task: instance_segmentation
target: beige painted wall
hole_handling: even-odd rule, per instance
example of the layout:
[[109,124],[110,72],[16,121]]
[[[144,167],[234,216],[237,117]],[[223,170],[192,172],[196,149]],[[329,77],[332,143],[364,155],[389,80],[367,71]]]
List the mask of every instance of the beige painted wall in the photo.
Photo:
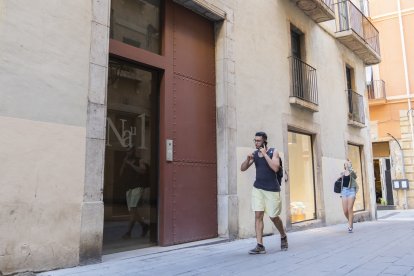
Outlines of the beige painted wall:
[[7,273],[22,271],[34,271],[78,265],[79,254],[81,202],[83,197],[84,185],[87,102],[89,79],[89,57],[91,36],[91,1],[78,0],[68,1],[48,1],[0,0],[0,113],[0,192],[2,196],[0,200],[0,272]]
[[91,5],[90,1],[79,0],[67,1],[49,1],[35,0],[31,1],[19,0],[0,0],[0,35],[1,39],[0,48],[0,82],[2,89],[0,89],[0,115],[11,117],[81,126],[86,126],[86,113],[89,64],[90,39]]
[[324,157],[322,158],[323,176],[323,181],[328,185],[324,185],[323,191],[325,204],[329,210],[326,214],[326,223],[329,224],[345,223],[347,221],[344,217],[342,209],[341,200],[338,194],[333,193],[333,184],[338,177],[339,177],[338,172],[341,172],[343,169],[344,160],[335,158]]
[[[374,26],[380,31],[380,39],[382,62],[379,64],[380,78],[384,80],[386,85],[386,91],[387,97],[406,95],[406,86],[404,74],[403,56],[399,20],[397,6],[398,0],[375,0],[370,2],[371,14]],[[414,2],[403,0],[401,2],[403,29],[404,29],[405,49],[407,57],[409,84],[409,90],[412,95],[414,92],[414,63],[414,58]]]
[[1,195],[0,202],[0,216],[2,220],[0,227],[0,271],[7,273],[19,271],[51,269],[61,267],[77,265],[79,252],[80,212],[80,204],[83,194],[85,158],[85,128],[58,124],[6,117],[1,116],[0,121],[0,127],[2,131],[0,137],[1,152],[0,157],[0,173],[1,177],[0,190]]
[[[371,105],[369,109],[371,121],[378,121],[378,139],[385,138],[389,139],[388,132],[398,139],[401,138],[400,117],[400,110],[408,110],[407,105],[408,106],[406,101],[400,101],[396,102],[389,102],[384,105]],[[414,106],[414,101],[412,101],[412,105]]]
[[[382,61],[377,67],[379,67],[379,74],[378,78],[385,81],[386,96],[388,100],[386,104],[370,106],[370,115],[371,119],[378,122],[378,139],[387,138],[387,133],[390,133],[398,139],[401,138],[400,119],[400,110],[408,110],[408,104],[405,98],[407,93],[404,69],[400,29],[397,10],[397,0],[376,0],[370,1],[371,15],[375,26],[380,32],[380,38]],[[414,2],[402,0],[401,4],[406,52],[407,56],[409,83],[409,90],[412,95],[414,92],[414,73],[414,61],[414,35]],[[414,102],[410,101],[413,106]]]

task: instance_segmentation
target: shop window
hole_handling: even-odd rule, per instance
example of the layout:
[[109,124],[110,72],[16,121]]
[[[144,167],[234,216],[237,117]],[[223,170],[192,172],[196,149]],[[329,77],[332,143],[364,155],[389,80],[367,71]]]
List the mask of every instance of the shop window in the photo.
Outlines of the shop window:
[[356,179],[359,186],[359,190],[357,194],[356,193],[356,198],[354,206],[354,211],[360,211],[365,210],[364,199],[364,181],[362,171],[361,151],[361,147],[359,146],[349,144],[348,147],[348,157],[352,163],[354,171],[355,171],[357,175],[357,179]]
[[290,178],[289,184],[290,186],[290,197],[291,219],[292,223],[308,220],[316,219],[315,189],[314,182],[313,157],[312,150],[312,137],[309,135],[292,132],[288,132],[288,148],[289,158]]

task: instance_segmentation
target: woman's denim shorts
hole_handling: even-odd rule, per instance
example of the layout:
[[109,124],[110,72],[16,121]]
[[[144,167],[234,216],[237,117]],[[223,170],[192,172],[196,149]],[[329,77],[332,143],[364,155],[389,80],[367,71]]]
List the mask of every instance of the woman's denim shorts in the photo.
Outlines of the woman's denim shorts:
[[356,190],[355,188],[343,187],[341,193],[341,197],[347,198],[348,197],[356,197]]

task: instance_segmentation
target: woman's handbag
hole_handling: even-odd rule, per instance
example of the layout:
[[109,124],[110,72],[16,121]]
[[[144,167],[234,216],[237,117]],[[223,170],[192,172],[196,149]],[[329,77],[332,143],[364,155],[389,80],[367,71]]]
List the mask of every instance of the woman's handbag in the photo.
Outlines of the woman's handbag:
[[341,193],[342,185],[342,178],[339,178],[335,181],[334,186],[334,192],[337,193]]

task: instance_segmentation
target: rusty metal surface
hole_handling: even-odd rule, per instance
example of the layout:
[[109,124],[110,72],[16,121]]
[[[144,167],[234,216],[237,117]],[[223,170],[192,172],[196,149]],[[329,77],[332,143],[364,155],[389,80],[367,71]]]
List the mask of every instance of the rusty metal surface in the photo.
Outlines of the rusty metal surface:
[[216,133],[215,90],[214,86],[207,85],[190,79],[175,75],[174,80],[174,118],[175,122],[174,127],[174,161],[209,163],[216,163]]
[[174,60],[174,73],[215,86],[215,49],[214,30],[213,23],[189,10],[176,4],[174,6]]
[[173,184],[174,193],[173,197],[174,207],[173,211],[174,239],[174,244],[210,238],[217,236],[217,217],[216,164],[188,163],[174,162]]

